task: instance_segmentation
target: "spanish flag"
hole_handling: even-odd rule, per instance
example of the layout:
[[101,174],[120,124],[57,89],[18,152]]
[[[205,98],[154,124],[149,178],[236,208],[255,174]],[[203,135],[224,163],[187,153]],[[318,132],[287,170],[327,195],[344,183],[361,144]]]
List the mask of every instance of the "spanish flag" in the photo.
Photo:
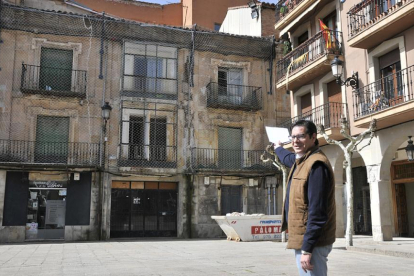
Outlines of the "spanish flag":
[[331,33],[328,27],[325,25],[321,19],[319,19],[320,26],[321,32],[322,30],[322,35],[325,41],[326,50],[327,49],[331,49],[333,45],[332,40]]

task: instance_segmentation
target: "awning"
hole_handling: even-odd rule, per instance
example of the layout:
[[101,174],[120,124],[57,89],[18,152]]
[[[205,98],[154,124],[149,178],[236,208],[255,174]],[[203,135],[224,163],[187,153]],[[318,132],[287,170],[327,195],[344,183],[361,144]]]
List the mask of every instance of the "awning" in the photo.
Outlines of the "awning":
[[280,37],[285,33],[286,33],[298,22],[307,14],[311,11],[319,4],[320,0],[318,0],[310,6],[303,12],[297,17],[288,25],[283,29],[280,32]]

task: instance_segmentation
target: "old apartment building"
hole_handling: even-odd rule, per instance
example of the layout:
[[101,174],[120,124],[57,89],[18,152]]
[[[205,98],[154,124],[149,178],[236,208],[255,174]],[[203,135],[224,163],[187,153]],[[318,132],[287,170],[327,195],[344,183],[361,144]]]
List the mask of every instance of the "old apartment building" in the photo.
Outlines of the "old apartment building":
[[[377,129],[370,145],[367,137],[359,147],[360,151],[353,154],[352,164],[354,204],[354,222],[355,233],[372,235],[375,241],[390,240],[395,236],[414,236],[414,208],[413,204],[414,188],[413,180],[414,164],[411,157],[406,155],[406,149],[414,130],[413,91],[412,81],[414,56],[413,43],[414,25],[412,18],[414,11],[414,2],[409,0],[391,1],[361,0],[343,1],[317,1],[299,0],[297,1],[280,1],[276,8],[277,13],[275,28],[279,30],[285,45],[283,58],[277,62],[277,90],[290,92],[292,119],[283,124],[287,127],[297,120],[303,118],[310,119],[319,124],[323,124],[331,138],[347,142],[340,133],[338,120],[341,116],[348,118],[350,134],[355,136],[367,129],[372,119],[377,119]],[[344,154],[337,145],[327,145],[323,136],[318,136],[323,151],[329,158],[334,168],[336,180],[337,220],[337,237],[343,237],[346,223],[346,197],[345,186],[346,178],[343,171]],[[343,62],[344,68],[341,81],[337,82],[336,77],[332,75],[331,64],[335,58]]]
[[2,2],[0,17],[0,68],[0,242],[21,242],[27,240],[93,240],[120,237],[217,237],[223,234],[211,216],[233,212],[268,213],[269,206],[278,203],[266,196],[270,188],[276,189],[275,167],[261,161],[260,156],[268,142],[263,130],[266,125],[277,126],[279,112],[287,112],[272,84],[275,66],[273,38],[258,38],[205,31],[152,25],[116,19],[82,9],[57,11]]

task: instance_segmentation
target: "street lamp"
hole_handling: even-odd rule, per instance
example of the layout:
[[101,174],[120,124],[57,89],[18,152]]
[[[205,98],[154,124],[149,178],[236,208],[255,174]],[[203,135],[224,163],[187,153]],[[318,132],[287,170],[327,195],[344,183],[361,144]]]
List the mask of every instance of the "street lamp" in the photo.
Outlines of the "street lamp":
[[255,1],[253,0],[248,2],[248,5],[251,9],[251,15],[252,19],[258,18],[259,16],[258,8]]
[[105,122],[105,126],[110,117],[110,113],[112,109],[112,108],[109,104],[109,102],[105,102],[105,104],[101,107],[102,111],[102,118],[103,118]]
[[359,89],[358,80],[358,72],[352,74],[352,76],[343,81],[341,79],[343,72],[343,61],[338,58],[340,57],[336,56],[335,57],[331,63],[331,67],[333,76],[335,77],[336,81],[339,85],[344,86],[342,85],[350,86],[355,90]]
[[414,148],[413,141],[411,139],[412,136],[408,136],[409,140],[407,141],[408,143],[405,149],[406,151],[408,161],[414,161]]

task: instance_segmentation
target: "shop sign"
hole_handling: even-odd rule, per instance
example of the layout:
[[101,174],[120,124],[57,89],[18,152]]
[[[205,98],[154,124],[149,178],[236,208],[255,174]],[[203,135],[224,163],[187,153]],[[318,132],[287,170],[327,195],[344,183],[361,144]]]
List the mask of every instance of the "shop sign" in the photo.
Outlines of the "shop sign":
[[267,234],[273,234],[280,233],[281,231],[281,225],[276,225],[278,226],[252,226],[251,229],[251,233],[252,235]]
[[67,184],[67,181],[57,181],[49,180],[47,181],[29,181],[29,186],[32,188],[59,188],[66,188]]

